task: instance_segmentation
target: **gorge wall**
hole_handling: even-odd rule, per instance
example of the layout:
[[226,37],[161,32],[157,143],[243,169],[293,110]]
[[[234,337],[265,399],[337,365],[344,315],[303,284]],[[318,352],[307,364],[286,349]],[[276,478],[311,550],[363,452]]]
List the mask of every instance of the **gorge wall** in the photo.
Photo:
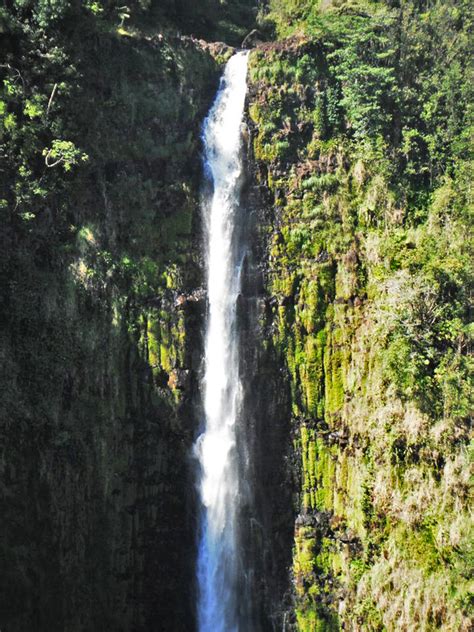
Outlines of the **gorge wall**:
[[187,630],[193,618],[194,522],[188,451],[194,436],[194,410],[190,403],[195,385],[193,371],[200,363],[199,293],[190,294],[201,285],[199,241],[200,126],[218,85],[219,69],[211,54],[195,41],[178,35],[163,18],[149,34],[123,21],[113,3],[37,3],[11,3],[2,10],[2,195],[1,269],[2,301],[0,428],[1,444],[0,627],[4,630]]
[[469,330],[469,225],[472,122],[472,18],[466,1],[324,2],[277,0],[254,2],[135,2],[7,1],[0,10],[1,134],[0,360],[0,628],[6,632],[108,630],[193,630],[196,520],[193,474],[189,456],[200,417],[197,390],[202,358],[202,326],[205,308],[199,203],[201,175],[200,125],[212,101],[229,48],[218,40],[237,45],[258,20],[260,42],[250,56],[246,151],[248,177],[244,193],[249,248],[238,309],[241,333],[245,433],[250,445],[245,476],[250,483],[244,517],[249,527],[244,553],[252,576],[256,620],[263,630],[468,630],[472,622],[472,522],[469,515]]
[[[274,3],[268,19],[275,21],[282,40],[260,46],[251,56],[249,110],[255,182],[270,195],[269,215],[259,224],[268,244],[259,258],[266,292],[265,308],[261,310],[262,349],[270,349],[281,372],[289,376],[291,407],[290,429],[295,521],[292,570],[293,600],[284,619],[289,630],[469,630],[472,623],[472,522],[470,514],[470,412],[468,341],[470,264],[466,239],[470,195],[468,180],[472,166],[468,139],[472,124],[470,109],[472,68],[466,60],[472,26],[465,3],[320,3]],[[268,452],[263,441],[260,449],[271,459],[271,438],[282,426],[278,417],[267,425]]]

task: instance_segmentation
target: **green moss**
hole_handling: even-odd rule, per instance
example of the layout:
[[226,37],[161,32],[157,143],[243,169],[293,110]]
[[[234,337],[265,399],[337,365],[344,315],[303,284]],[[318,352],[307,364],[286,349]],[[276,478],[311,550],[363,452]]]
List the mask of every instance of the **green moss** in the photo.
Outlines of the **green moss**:
[[427,575],[440,570],[443,562],[435,537],[435,532],[436,522],[432,519],[427,518],[418,526],[414,529],[407,529],[406,525],[398,525],[391,534],[390,539],[394,546],[401,551],[403,556],[408,562],[413,563],[422,568]]
[[325,351],[324,358],[324,369],[326,378],[325,383],[325,413],[330,421],[332,415],[340,415],[344,402],[344,382],[343,369],[344,353],[337,341],[337,331],[332,330],[328,332],[328,340]]
[[335,455],[336,450],[325,445],[323,441],[319,439],[316,444],[317,448],[316,465],[317,463],[317,487],[316,502],[318,509],[332,511],[333,509],[333,498],[335,486],[335,472],[336,468]]
[[321,604],[318,588],[313,582],[314,575],[320,571],[318,564],[322,559],[318,553],[320,546],[311,527],[297,527],[295,538],[295,544],[293,573],[295,582],[296,593],[299,598],[299,604],[296,610],[298,629],[306,631],[323,630],[338,630],[337,617]]
[[[461,58],[466,55],[467,4],[435,2],[421,12],[415,2],[377,3],[362,1],[319,3],[270,0],[270,14],[280,34],[293,35],[291,40],[253,52],[250,60],[251,116],[257,126],[254,148],[262,181],[275,196],[275,232],[270,245],[268,289],[281,303],[275,323],[275,339],[289,369],[293,414],[308,421],[300,428],[297,449],[301,451],[301,512],[328,511],[330,528],[323,534],[297,529],[294,560],[305,579],[296,589],[296,614],[299,630],[331,630],[334,606],[324,607],[326,594],[346,596],[340,622],[348,628],[371,630],[395,629],[403,616],[408,628],[457,630],[467,623],[467,609],[456,608],[448,590],[454,575],[460,588],[459,603],[467,604],[465,586],[448,541],[454,536],[465,559],[469,559],[463,527],[467,507],[461,471],[468,471],[464,450],[469,407],[466,324],[468,261],[465,241],[470,167],[464,149],[471,123],[467,107],[470,80],[459,68],[450,79],[445,71],[445,51],[453,43]],[[402,120],[399,140],[393,133]]]
[[316,452],[315,433],[303,425],[300,430],[301,442],[302,465],[303,485],[302,483],[303,499],[303,507],[307,509],[316,507],[316,485],[317,481],[316,460]]
[[300,368],[299,375],[304,395],[305,408],[311,416],[318,418],[322,418],[324,414],[324,377],[323,356],[324,352],[325,336],[324,332],[319,332],[318,336],[314,337],[308,337],[305,343],[302,362]]

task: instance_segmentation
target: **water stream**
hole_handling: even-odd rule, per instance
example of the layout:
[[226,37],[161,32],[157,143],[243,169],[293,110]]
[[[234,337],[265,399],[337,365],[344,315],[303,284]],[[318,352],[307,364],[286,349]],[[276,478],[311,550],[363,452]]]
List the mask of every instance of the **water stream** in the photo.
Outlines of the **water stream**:
[[242,575],[238,539],[238,523],[240,490],[238,473],[237,430],[242,403],[242,387],[239,376],[239,351],[236,313],[237,299],[239,294],[242,251],[238,239],[240,207],[239,202],[243,168],[241,130],[246,92],[247,53],[241,52],[234,55],[227,63],[218,94],[205,122],[203,132],[206,172],[212,183],[212,189],[203,206],[205,228],[208,300],[208,310],[205,341],[205,368],[202,386],[205,417],[204,430],[196,443],[196,452],[200,466],[199,492],[202,505],[200,520],[197,572],[198,588],[198,602],[197,607],[199,632],[236,632],[243,627],[239,623],[239,598],[242,594]]

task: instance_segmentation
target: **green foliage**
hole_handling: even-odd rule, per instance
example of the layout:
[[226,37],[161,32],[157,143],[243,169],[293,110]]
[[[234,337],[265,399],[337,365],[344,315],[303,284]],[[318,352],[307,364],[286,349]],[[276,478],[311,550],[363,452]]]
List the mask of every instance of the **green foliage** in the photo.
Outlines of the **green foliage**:
[[[83,153],[70,141],[58,140],[53,140],[51,148],[45,148],[42,153],[45,158],[46,165],[50,168],[61,164],[65,171],[70,171],[72,167],[80,162],[86,162],[88,158],[87,154]],[[36,110],[31,108],[28,103],[25,108],[25,112],[31,119],[38,115]]]
[[[0,12],[2,58],[0,66],[0,181],[1,241],[0,270],[1,354],[0,439],[9,457],[1,466],[0,502],[3,526],[0,542],[2,562],[0,627],[16,629],[112,629],[143,627],[145,606],[112,613],[110,603],[124,603],[131,584],[138,604],[172,603],[181,575],[167,526],[168,516],[180,522],[184,507],[182,466],[190,438],[178,419],[183,396],[180,372],[187,364],[184,313],[174,308],[175,295],[198,285],[199,267],[188,263],[195,257],[190,235],[196,218],[200,162],[199,127],[217,85],[218,68],[211,56],[196,43],[176,37],[177,26],[154,23],[146,35],[138,29],[138,16],[147,7],[130,4],[130,37],[117,34],[119,2],[9,2]],[[172,557],[174,579],[154,582],[152,590],[141,578],[151,559],[161,567]],[[161,606],[151,605],[145,614],[171,630],[175,624],[155,614]],[[148,544],[155,520],[164,529],[160,543]],[[119,550],[136,550],[136,562],[125,561]],[[140,526],[131,537],[130,523],[136,519]],[[144,563],[139,550],[153,550]],[[139,498],[150,496],[145,510]]]
[[[467,596],[472,589],[460,559],[472,561],[468,532],[472,466],[467,452],[472,404],[469,313],[472,249],[468,236],[473,204],[471,187],[472,91],[472,13],[464,0],[431,3],[342,1],[316,3],[274,0],[267,17],[283,40],[251,55],[250,68],[252,86],[251,117],[255,124],[254,149],[265,182],[275,197],[275,227],[270,239],[268,289],[282,305],[274,314],[274,343],[287,360],[301,465],[300,504],[302,516],[314,516],[323,529],[296,528],[294,562],[297,627],[302,630],[331,629],[331,615],[350,629],[385,630],[404,628],[457,631],[469,629],[473,607]],[[281,156],[275,147],[282,138],[289,146]]]
[[366,137],[381,134],[387,135],[393,122],[393,113],[395,104],[396,88],[395,64],[397,51],[393,46],[393,35],[391,27],[394,16],[388,15],[378,19],[362,18],[351,18],[346,25],[340,18],[333,26],[331,22],[328,32],[337,42],[334,52],[328,54],[328,59],[333,63],[336,77],[341,82],[343,95],[340,104],[343,107],[356,140]]

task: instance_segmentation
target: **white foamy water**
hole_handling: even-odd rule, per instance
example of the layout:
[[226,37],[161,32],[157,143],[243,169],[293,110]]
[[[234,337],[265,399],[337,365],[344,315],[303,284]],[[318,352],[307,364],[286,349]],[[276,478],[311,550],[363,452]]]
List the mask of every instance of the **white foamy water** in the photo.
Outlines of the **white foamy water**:
[[240,287],[240,257],[236,235],[242,168],[242,148],[241,129],[246,91],[247,53],[242,52],[233,56],[227,64],[216,99],[204,124],[203,137],[205,148],[205,160],[213,185],[212,195],[204,204],[205,234],[207,242],[207,280],[209,308],[205,342],[205,373],[202,386],[205,416],[205,427],[195,446],[200,465],[201,474],[199,489],[202,505],[197,575],[199,592],[197,608],[199,632],[237,632],[239,628],[238,616],[239,604],[239,555],[237,541],[237,520],[239,500],[239,487],[236,445],[236,428],[242,401],[242,391],[239,375],[238,338],[236,328],[236,305]]

